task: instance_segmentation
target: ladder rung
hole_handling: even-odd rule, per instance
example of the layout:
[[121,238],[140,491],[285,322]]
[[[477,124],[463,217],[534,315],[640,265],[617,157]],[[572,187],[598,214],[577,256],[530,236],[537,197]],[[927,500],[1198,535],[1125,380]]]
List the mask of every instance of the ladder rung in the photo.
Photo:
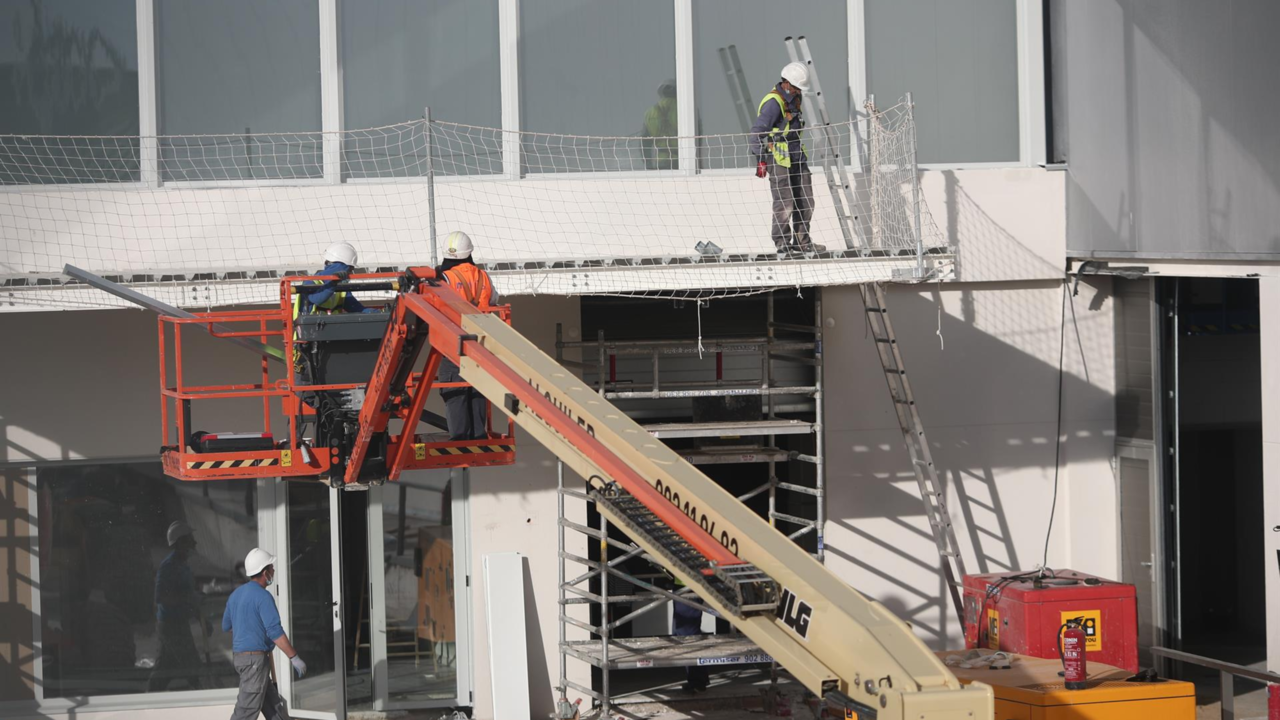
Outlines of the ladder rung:
[[877,338],[876,341],[877,343],[888,344],[892,344],[896,343],[896,340],[891,338]]
[[872,312],[886,313],[888,311],[884,308],[876,307],[867,307],[865,311],[869,313]]

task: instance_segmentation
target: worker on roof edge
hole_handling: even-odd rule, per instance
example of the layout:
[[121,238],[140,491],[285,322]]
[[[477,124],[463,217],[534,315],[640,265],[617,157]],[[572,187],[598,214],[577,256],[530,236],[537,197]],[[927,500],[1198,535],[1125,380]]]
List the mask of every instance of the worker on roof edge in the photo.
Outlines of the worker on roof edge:
[[808,232],[813,211],[812,176],[807,163],[807,156],[801,140],[803,126],[802,109],[802,96],[808,85],[808,71],[804,64],[792,61],[782,69],[780,82],[764,96],[758,107],[758,116],[751,128],[751,148],[758,161],[756,175],[760,178],[769,177],[772,200],[772,216],[771,237],[778,252],[823,252],[826,247],[812,243]]
[[274,581],[276,557],[261,548],[253,548],[246,556],[243,567],[250,580],[232,592],[227,601],[222,624],[223,632],[232,632],[233,665],[239,676],[239,690],[231,720],[255,720],[260,713],[270,720],[290,720],[272,676],[272,649],[277,646],[287,656],[299,679],[306,674],[306,665],[299,656],[282,627],[274,597],[266,588]]
[[336,276],[337,279],[322,281],[307,281],[307,285],[316,284],[322,285],[321,289],[308,293],[295,291],[293,316],[320,312],[329,313],[353,313],[376,312],[376,309],[367,308],[349,292],[336,290],[336,285],[346,280],[355,268],[358,259],[357,250],[348,242],[337,242],[329,246],[323,257],[324,267],[315,274],[319,275]]
[[[485,311],[498,301],[498,295],[487,272],[473,263],[474,245],[469,236],[462,231],[453,231],[445,239],[444,259],[438,273],[446,283],[472,304]],[[472,387],[441,388],[441,395],[446,405],[446,420],[451,441],[478,440],[487,438],[487,399]],[[457,365],[442,358],[436,381],[443,383],[462,382]]]
[[201,663],[190,625],[192,620],[204,623],[199,611],[199,597],[192,571],[188,562],[197,545],[192,529],[188,523],[178,519],[170,524],[166,533],[167,544],[172,550],[162,561],[156,575],[154,593],[160,650],[148,682],[147,692],[167,691],[174,679],[184,679],[192,690],[201,689]]

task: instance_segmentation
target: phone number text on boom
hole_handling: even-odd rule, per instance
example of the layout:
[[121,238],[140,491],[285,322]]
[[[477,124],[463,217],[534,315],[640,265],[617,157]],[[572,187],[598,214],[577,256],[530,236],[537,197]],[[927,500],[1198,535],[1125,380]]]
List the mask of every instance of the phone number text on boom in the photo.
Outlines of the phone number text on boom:
[[715,521],[711,519],[704,513],[699,513],[697,506],[690,504],[687,499],[682,502],[679,492],[666,485],[660,480],[655,480],[655,489],[691,519],[698,523],[702,529],[716,539],[736,557],[739,553],[739,545],[738,540],[722,529],[717,536]]

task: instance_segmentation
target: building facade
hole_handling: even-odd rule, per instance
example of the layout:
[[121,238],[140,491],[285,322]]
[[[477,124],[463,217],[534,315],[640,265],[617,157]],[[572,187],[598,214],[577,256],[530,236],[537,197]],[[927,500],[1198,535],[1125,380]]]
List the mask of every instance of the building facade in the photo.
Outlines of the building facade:
[[[107,157],[89,136],[141,137],[136,151],[109,156],[111,204],[66,217],[49,193],[89,208],[104,190],[67,166],[3,160],[2,276],[41,275],[49,258],[112,270],[129,247],[93,236],[94,226],[171,235],[207,269],[236,268],[243,252],[274,265],[310,265],[328,241],[348,238],[400,267],[430,255],[390,240],[426,200],[406,166],[386,161],[384,128],[422,117],[498,133],[454,131],[491,150],[493,173],[510,179],[499,196],[443,177],[436,218],[442,229],[482,227],[476,241],[499,237],[508,258],[606,258],[610,204],[634,211],[624,242],[684,248],[683,222],[740,232],[743,207],[769,199],[748,163],[707,152],[714,138],[744,133],[742,99],[721,60],[732,46],[753,95],[762,95],[787,59],[782,36],[807,35],[834,122],[855,118],[867,98],[914,96],[920,191],[955,261],[941,281],[891,287],[890,306],[971,572],[1069,568],[1138,584],[1143,644],[1209,648],[1228,635],[1244,650],[1227,660],[1280,663],[1280,575],[1264,554],[1280,548],[1265,513],[1280,486],[1273,448],[1278,321],[1265,310],[1280,290],[1273,231],[1275,151],[1263,69],[1274,65],[1266,2],[1236,0],[1202,18],[1189,0],[1156,9],[1124,0],[1080,4],[1026,0],[788,2],[783,21],[776,5],[753,0],[397,2],[301,0],[209,4],[176,0],[12,0],[0,18],[14,44],[0,48],[0,134],[79,137],[69,147],[97,160]],[[291,707],[320,718],[349,711],[463,707],[482,720],[494,714],[483,557],[513,550],[526,555],[525,610],[532,711],[549,712],[560,673],[556,461],[545,449],[521,443],[516,466],[421,474],[360,494],[274,480],[184,484],[162,475],[155,317],[131,309],[32,308],[15,287],[0,302],[0,384],[4,639],[0,643],[0,711],[9,716],[225,717],[235,696],[228,641],[218,622],[246,550],[258,544],[282,557],[275,593],[288,631],[311,669],[300,681],[278,667]],[[821,289],[825,350],[826,564],[855,588],[888,605],[936,649],[964,642],[945,597],[935,551],[855,286],[836,284]],[[199,545],[189,564],[201,598],[186,656],[167,646],[156,615],[158,572],[170,551],[164,530],[177,519],[190,524]],[[558,338],[582,339],[596,323],[584,297],[536,294],[520,275],[496,275],[520,331],[553,356]],[[666,167],[585,144],[547,160],[536,134],[639,140],[661,88],[674,79],[678,137]],[[188,371],[211,383],[232,382],[257,361],[228,343],[189,333]],[[641,183],[683,183],[723,202],[690,208],[645,206]],[[537,201],[596,196],[559,238],[543,232]],[[232,430],[260,416],[260,406],[229,403],[199,418],[202,428]],[[292,214],[234,224],[239,192]],[[1216,556],[1234,557],[1229,594],[1203,593]],[[530,218],[528,228],[491,221],[513,205]],[[276,133],[272,153],[238,139]],[[229,304],[215,289],[185,303]],[[388,203],[407,212],[392,221],[372,214]],[[574,682],[592,684],[587,668],[569,668]],[[1228,521],[1239,531],[1229,539],[1211,530]]]

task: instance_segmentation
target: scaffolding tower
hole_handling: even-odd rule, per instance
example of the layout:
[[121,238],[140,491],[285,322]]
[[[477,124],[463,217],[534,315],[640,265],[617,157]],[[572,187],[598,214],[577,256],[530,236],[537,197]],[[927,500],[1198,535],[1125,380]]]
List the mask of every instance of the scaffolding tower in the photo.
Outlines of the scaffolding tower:
[[[823,418],[822,317],[821,290],[814,289],[814,324],[806,325],[775,321],[774,293],[767,295],[764,336],[706,339],[608,340],[601,330],[595,340],[567,341],[557,324],[556,360],[564,365],[594,373],[598,392],[611,401],[759,397],[762,411],[757,419],[714,422],[671,422],[643,425],[653,437],[664,440],[695,439],[695,447],[676,449],[683,458],[694,465],[767,463],[767,480],[737,496],[743,503],[767,493],[767,520],[797,542],[813,534],[812,551],[820,561],[824,556],[825,496]],[[559,617],[560,692],[573,689],[592,699],[599,717],[630,714],[616,706],[609,680],[612,671],[643,668],[769,664],[774,682],[778,671],[773,659],[740,634],[625,638],[616,636],[621,627],[671,601],[709,612],[691,589],[669,587],[660,568],[642,549],[610,535],[608,521],[601,515],[595,527],[570,519],[565,512],[568,499],[593,504],[586,491],[566,485],[563,464],[558,466]],[[663,380],[663,361],[689,357],[715,358],[714,378]],[[651,380],[646,386],[618,379],[618,358],[651,358]],[[759,357],[759,378],[749,379],[725,377],[725,357]],[[567,673],[570,658],[600,670],[599,691],[570,680]],[[778,467],[784,463],[809,464],[814,470],[813,486],[778,479]],[[811,434],[815,437],[813,454],[777,448],[778,436]],[[799,496],[812,498],[812,517],[782,511],[779,500]],[[811,367],[810,383],[778,385],[779,369]],[[570,552],[567,534],[577,532],[600,549],[595,558]],[[696,440],[756,438],[755,444],[704,445]],[[572,607],[589,606],[589,622],[570,616]],[[588,632],[591,639],[569,641],[569,626]],[[582,361],[564,358],[565,350],[580,350]],[[784,406],[783,399],[801,400]],[[571,573],[570,564],[584,569]]]

